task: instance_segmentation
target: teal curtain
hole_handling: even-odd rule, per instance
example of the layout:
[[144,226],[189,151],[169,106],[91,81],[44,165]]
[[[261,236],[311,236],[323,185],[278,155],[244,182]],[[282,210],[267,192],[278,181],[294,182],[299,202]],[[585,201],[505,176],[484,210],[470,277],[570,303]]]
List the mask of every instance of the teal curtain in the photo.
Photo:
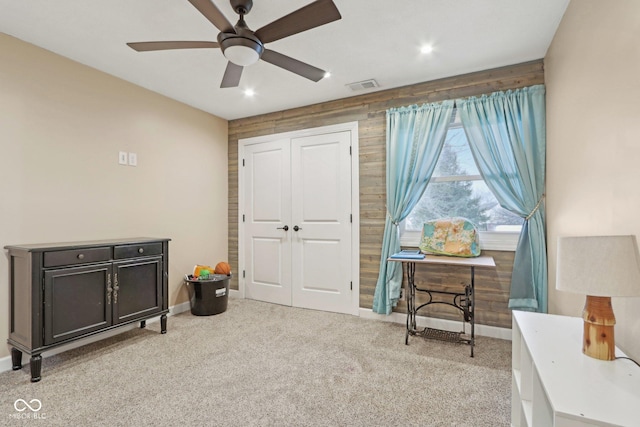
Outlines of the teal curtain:
[[486,183],[496,197],[502,207],[525,219],[515,254],[509,302],[509,308],[547,313],[547,266],[544,199],[546,140],[545,107],[545,88],[543,84],[515,90],[456,100],[456,105],[476,163]]
[[402,267],[400,263],[386,261],[388,257],[400,250],[399,223],[409,214],[424,192],[433,172],[444,142],[453,111],[453,100],[440,103],[428,104],[391,109],[387,110],[386,173],[387,209],[379,274],[374,295],[373,312],[389,315],[399,299],[402,280]]

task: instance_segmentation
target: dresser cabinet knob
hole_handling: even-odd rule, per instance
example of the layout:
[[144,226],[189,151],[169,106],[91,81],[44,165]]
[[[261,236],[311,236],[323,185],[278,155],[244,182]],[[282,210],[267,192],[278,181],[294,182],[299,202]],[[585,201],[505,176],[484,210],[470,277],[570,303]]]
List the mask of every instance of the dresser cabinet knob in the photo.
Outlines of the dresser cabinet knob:
[[138,251],[138,253],[142,254],[144,251],[144,249],[143,248],[139,248]]
[[85,256],[83,255],[85,254],[80,253],[82,254],[78,254],[77,258],[80,260],[83,260]]

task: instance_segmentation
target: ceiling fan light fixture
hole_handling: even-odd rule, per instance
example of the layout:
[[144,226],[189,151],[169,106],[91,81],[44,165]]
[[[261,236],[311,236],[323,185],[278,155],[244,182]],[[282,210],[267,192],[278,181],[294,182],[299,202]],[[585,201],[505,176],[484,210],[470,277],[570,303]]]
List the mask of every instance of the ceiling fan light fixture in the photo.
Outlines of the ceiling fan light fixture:
[[231,46],[225,50],[224,55],[227,59],[237,65],[242,66],[246,66],[251,65],[255,63],[259,60],[259,54],[254,50],[245,46],[240,45],[236,46]]
[[230,37],[222,38],[219,43],[225,57],[234,64],[244,67],[256,63],[260,58],[264,50],[263,46],[259,41],[244,37],[239,37],[234,35]]

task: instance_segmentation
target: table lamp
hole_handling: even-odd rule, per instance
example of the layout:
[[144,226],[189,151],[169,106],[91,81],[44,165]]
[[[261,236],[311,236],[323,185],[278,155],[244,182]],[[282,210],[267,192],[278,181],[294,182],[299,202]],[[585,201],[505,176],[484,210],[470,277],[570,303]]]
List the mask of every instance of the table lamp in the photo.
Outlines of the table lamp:
[[640,257],[635,236],[605,236],[559,237],[557,249],[557,263],[556,286],[558,290],[586,294],[586,301],[583,312],[584,327],[583,344],[583,353],[596,359],[615,360],[615,345],[614,332],[615,318],[611,303],[611,297],[623,297],[640,296]]

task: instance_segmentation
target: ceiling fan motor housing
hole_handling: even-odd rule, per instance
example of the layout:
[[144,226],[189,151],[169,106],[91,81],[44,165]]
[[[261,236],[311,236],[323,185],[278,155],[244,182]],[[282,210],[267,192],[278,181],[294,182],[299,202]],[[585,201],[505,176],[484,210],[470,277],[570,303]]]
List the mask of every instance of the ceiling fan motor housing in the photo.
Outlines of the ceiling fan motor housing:
[[249,30],[245,31],[238,31],[238,33],[219,33],[217,38],[221,49],[225,57],[236,65],[245,66],[255,63],[262,55],[264,51],[264,47],[260,40]]
[[244,15],[248,13],[252,7],[252,0],[230,0],[231,5],[236,12],[240,15],[238,22],[234,27],[235,33],[225,32],[219,32],[217,39],[224,56],[230,61],[239,66],[248,66],[258,61],[264,51],[264,45],[256,35],[249,29],[244,20]]

